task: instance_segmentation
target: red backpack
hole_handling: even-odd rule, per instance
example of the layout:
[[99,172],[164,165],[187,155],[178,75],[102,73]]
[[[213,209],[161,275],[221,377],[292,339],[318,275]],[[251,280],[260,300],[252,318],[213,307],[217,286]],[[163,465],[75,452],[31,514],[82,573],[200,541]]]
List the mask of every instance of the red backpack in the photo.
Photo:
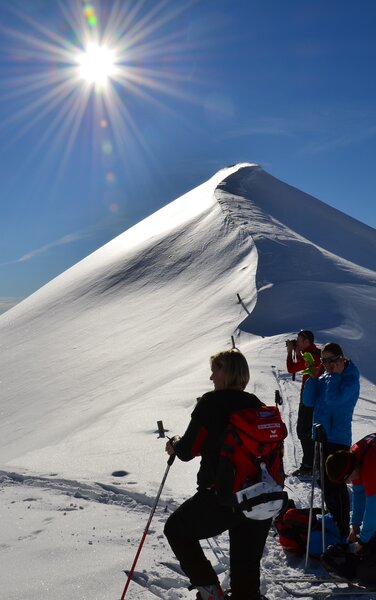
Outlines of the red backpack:
[[[279,541],[284,550],[296,554],[304,554],[306,550],[308,531],[310,508],[300,509],[296,508],[293,501],[289,500],[290,507],[281,515],[274,519],[274,525],[278,533]],[[319,556],[322,552],[322,533],[321,508],[313,508],[312,517],[311,532],[309,552],[310,556]],[[324,517],[326,547],[340,542],[340,536],[331,514],[327,513]]]
[[262,477],[261,464],[266,466],[267,471],[277,484],[283,486],[285,475],[283,465],[283,441],[287,435],[287,429],[276,406],[261,406],[257,408],[245,408],[233,412],[230,417],[221,447],[215,487],[217,497],[222,505],[233,506],[235,502],[235,494],[246,487],[261,481]]

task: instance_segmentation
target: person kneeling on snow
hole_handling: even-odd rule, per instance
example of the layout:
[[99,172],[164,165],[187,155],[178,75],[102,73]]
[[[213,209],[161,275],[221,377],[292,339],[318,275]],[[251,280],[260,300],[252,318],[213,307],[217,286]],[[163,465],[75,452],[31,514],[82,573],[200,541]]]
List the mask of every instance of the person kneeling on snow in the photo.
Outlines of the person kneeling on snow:
[[328,457],[325,464],[327,475],[331,481],[345,483],[352,483],[352,509],[351,528],[348,541],[353,544],[354,553],[350,554],[347,548],[329,547],[323,556],[323,562],[330,569],[349,578],[355,578],[366,584],[376,583],[376,480],[375,476],[376,470],[376,433],[372,433],[363,438],[352,446],[349,451],[337,451]]

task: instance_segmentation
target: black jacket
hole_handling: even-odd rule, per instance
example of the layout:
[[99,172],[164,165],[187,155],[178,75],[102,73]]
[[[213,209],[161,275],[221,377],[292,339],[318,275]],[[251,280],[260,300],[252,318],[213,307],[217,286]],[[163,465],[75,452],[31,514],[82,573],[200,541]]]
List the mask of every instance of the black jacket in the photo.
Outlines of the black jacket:
[[200,468],[197,475],[198,490],[208,489],[213,486],[216,475],[220,448],[224,432],[230,416],[233,411],[248,407],[256,408],[264,404],[253,394],[242,391],[228,389],[205,393],[199,400],[191,415],[191,420],[185,433],[178,441],[173,444],[177,456],[183,461],[188,461],[197,456],[201,456]]

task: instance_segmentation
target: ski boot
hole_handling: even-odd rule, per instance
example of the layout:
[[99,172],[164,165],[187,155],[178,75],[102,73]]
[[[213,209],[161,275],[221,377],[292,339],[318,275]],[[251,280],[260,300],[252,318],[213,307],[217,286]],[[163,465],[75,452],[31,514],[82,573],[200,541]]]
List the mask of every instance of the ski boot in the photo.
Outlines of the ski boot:
[[356,574],[356,570],[358,559],[355,554],[352,553],[346,545],[338,544],[329,545],[324,553],[320,557],[322,563],[326,570],[333,574],[344,578],[350,580],[354,578]]
[[197,586],[198,591],[196,597],[197,600],[224,600],[225,596],[223,590],[219,584],[213,584],[206,586]]

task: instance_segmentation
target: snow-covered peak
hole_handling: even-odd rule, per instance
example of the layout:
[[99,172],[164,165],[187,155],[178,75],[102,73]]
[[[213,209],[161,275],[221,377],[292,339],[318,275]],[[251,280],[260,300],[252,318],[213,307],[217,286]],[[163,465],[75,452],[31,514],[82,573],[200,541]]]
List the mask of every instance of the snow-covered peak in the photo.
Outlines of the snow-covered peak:
[[[300,380],[292,381],[285,368],[285,341],[303,327],[314,331],[318,344],[336,340],[359,367],[362,377],[361,396],[354,415],[354,441],[374,429],[375,409],[375,376],[370,348],[376,335],[374,313],[376,297],[375,285],[376,231],[269,175],[259,165],[242,163],[222,170],[205,182],[120,235],[0,317],[1,366],[0,371],[0,475],[2,534],[2,561],[7,576],[0,585],[9,600],[24,597],[63,600],[68,597],[108,599],[116,597],[124,580],[123,570],[131,561],[166,463],[163,440],[157,440],[156,423],[162,419],[169,434],[183,432],[197,397],[210,388],[209,355],[234,344],[245,353],[251,368],[250,390],[267,403],[273,403],[276,386],[284,396],[283,415],[289,427],[285,457],[287,471],[299,466],[299,446],[294,435]],[[170,600],[189,597],[184,577],[170,574],[171,553],[158,535],[158,558],[150,545],[143,556],[150,566],[158,563],[156,585],[151,578],[132,590],[132,598],[151,598],[151,587]],[[160,505],[166,509],[195,490],[196,461],[183,465],[175,461]],[[268,546],[266,559],[275,574],[286,572],[286,561],[274,544]],[[101,549],[87,554],[87,547],[101,541]],[[45,571],[53,572],[53,586],[45,582]],[[162,509],[156,527],[160,531],[165,515]],[[276,585],[270,600],[281,599]],[[304,487],[296,493],[304,506]],[[124,529],[116,526],[117,519],[124,521]],[[22,568],[26,583],[16,572]]]

